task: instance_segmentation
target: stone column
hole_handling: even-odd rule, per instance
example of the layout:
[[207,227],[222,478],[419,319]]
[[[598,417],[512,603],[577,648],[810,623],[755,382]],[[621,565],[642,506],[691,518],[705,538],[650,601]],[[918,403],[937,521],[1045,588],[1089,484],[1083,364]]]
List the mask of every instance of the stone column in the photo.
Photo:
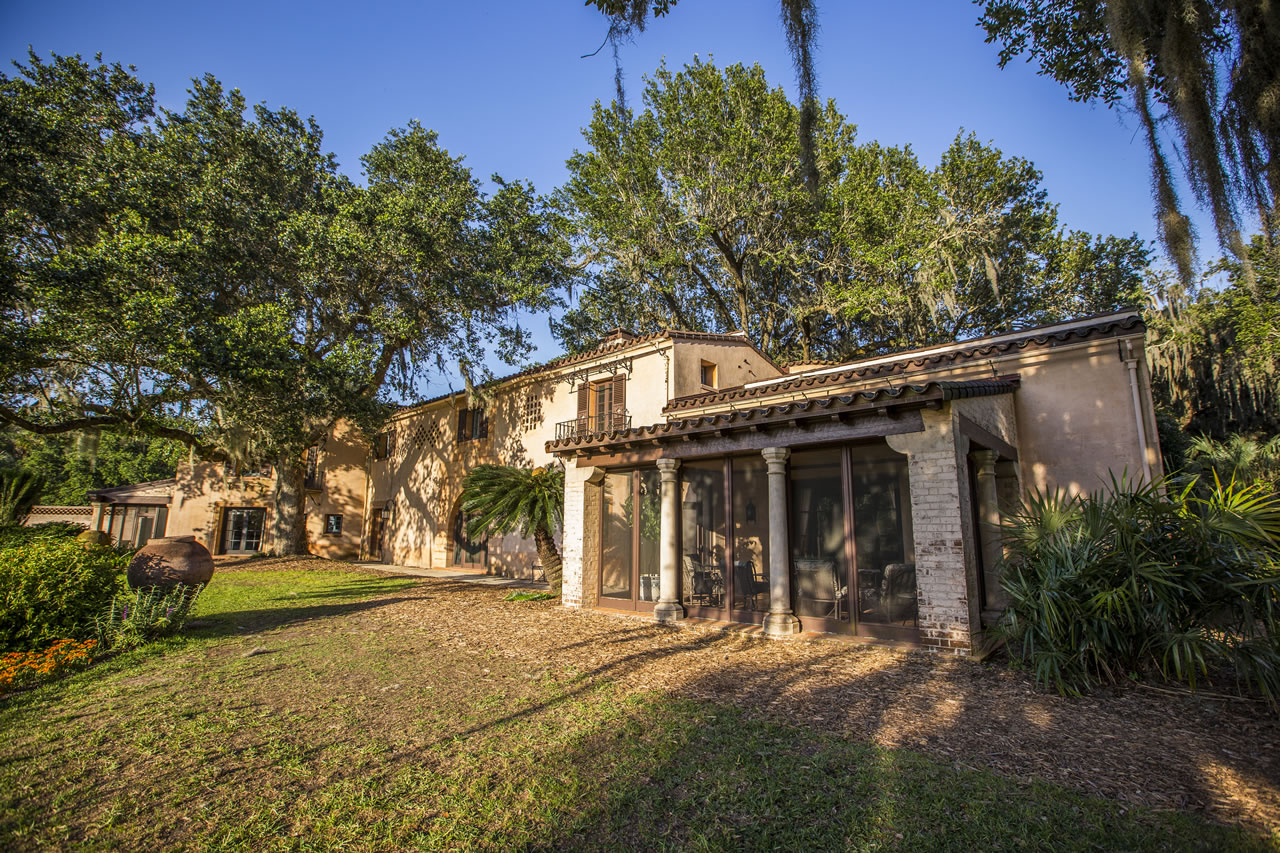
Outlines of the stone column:
[[675,622],[683,619],[685,613],[678,596],[679,501],[678,459],[660,458],[656,462],[660,477],[661,512],[660,517],[660,562],[659,597],[654,607],[655,620],[661,622]]
[[764,628],[767,635],[781,636],[799,633],[801,629],[800,623],[791,608],[789,526],[787,507],[787,476],[786,461],[789,456],[789,448],[766,448],[761,451],[767,465],[768,492],[770,610],[765,619]]
[[101,531],[105,512],[108,504],[100,502],[91,502],[92,512],[92,521],[87,530],[97,531]]
[[1003,556],[1003,548],[999,526],[1001,522],[996,474],[997,452],[989,450],[978,450],[972,453],[975,471],[978,516],[980,523],[978,533],[981,548],[985,599],[982,603],[984,611],[997,610],[1004,606],[1000,580],[999,563]]

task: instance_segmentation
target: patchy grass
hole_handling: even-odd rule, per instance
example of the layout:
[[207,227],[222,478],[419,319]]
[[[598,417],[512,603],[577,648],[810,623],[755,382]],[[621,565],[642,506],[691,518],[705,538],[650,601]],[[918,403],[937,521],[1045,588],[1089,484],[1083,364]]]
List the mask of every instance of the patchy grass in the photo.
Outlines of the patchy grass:
[[559,596],[550,592],[512,592],[503,598],[504,601],[538,601],[553,600]]
[[654,691],[636,693],[553,664],[534,669],[476,643],[446,643],[376,614],[409,593],[448,600],[444,585],[334,571],[266,571],[220,572],[201,601],[195,629],[0,704],[0,849],[401,850],[549,848],[903,850],[1274,850],[1276,840],[1176,813],[1158,812],[1080,795],[1049,784],[1018,784],[995,774],[901,750],[882,749],[822,730],[767,721],[713,702],[679,699]]

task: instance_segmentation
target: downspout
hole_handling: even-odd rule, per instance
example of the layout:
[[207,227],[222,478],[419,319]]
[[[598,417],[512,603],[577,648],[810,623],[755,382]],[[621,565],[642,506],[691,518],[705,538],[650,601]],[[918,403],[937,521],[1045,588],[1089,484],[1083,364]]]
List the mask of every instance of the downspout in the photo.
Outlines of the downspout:
[[1128,369],[1131,389],[1144,478],[1147,483],[1152,482],[1144,420],[1142,411],[1138,372],[1138,361],[1133,352],[1132,341],[1125,341],[1127,357],[1124,361]]

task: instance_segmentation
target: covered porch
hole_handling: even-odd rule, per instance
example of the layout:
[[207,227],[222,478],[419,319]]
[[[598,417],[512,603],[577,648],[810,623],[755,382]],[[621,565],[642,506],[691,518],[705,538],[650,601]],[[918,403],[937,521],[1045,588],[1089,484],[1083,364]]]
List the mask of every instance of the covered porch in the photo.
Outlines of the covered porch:
[[552,443],[566,459],[565,604],[649,613],[663,623],[692,618],[760,625],[771,636],[824,631],[961,653],[974,651],[983,621],[999,614],[1000,507],[1018,496],[1017,451],[1011,404],[1017,377],[904,386],[713,415]]

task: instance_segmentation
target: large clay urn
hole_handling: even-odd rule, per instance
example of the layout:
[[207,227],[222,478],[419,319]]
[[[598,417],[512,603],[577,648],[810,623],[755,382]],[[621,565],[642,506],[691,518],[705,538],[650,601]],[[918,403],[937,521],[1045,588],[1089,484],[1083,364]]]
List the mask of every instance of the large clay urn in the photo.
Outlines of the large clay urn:
[[214,563],[210,552],[192,536],[154,538],[135,554],[127,569],[128,584],[133,588],[156,587],[172,587],[179,584],[193,586],[209,583],[214,571]]
[[78,534],[76,538],[87,546],[85,547],[96,545],[110,545],[111,539],[107,533],[99,530],[84,530]]

